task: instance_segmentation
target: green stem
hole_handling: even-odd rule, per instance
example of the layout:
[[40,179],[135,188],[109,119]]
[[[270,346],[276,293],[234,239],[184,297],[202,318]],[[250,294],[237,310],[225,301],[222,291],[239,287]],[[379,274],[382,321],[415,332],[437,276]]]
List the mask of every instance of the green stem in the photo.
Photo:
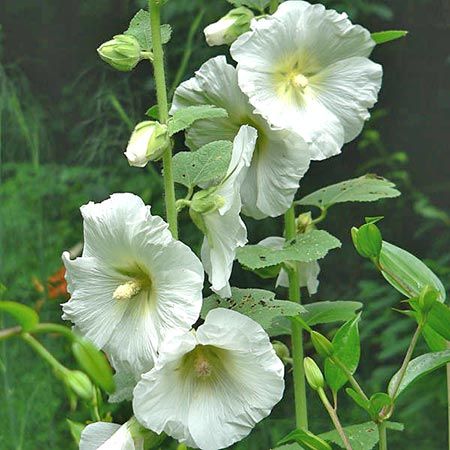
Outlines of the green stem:
[[52,367],[55,371],[61,373],[67,371],[67,370],[43,345],[32,336],[28,333],[24,333],[21,337],[26,342]]
[[[301,326],[297,321],[292,321],[292,344],[293,366],[294,393],[296,417],[296,421],[297,427],[306,430],[308,429],[308,420],[306,391],[305,376],[303,362],[304,357],[303,342],[303,331]],[[301,303],[300,282],[297,266],[288,270],[289,284],[289,300],[299,303]],[[295,209],[293,205],[285,214],[285,236],[286,240],[293,239],[296,235]]]
[[377,424],[379,436],[379,450],[388,450],[387,443],[386,422],[379,422]]
[[20,326],[16,326],[14,327],[8,328],[1,330],[0,331],[0,341],[8,339],[8,338],[16,336],[20,334],[22,330]]
[[450,364],[446,364],[447,384],[447,405],[448,423],[448,444],[449,450],[450,450]]
[[[167,123],[169,117],[168,110],[167,92],[164,65],[164,56],[160,29],[161,25],[160,14],[160,0],[149,0],[149,6],[151,26],[151,31],[153,47],[153,62],[156,91],[160,122],[164,124]],[[174,238],[178,238],[177,214],[175,193],[172,164],[172,145],[170,145],[163,154],[163,164],[166,214],[169,228]]]
[[62,335],[72,341],[76,338],[75,337],[70,328],[66,327],[67,326],[51,323],[40,323],[34,327],[31,333],[33,334],[46,333],[54,333]]
[[344,372],[348,380],[352,386],[355,390],[357,392],[366,400],[368,401],[369,400],[367,396],[353,375],[342,361],[334,356],[331,356],[332,361]]
[[329,415],[344,445],[347,450],[352,450],[352,448],[349,441],[339,420],[336,410],[332,406],[329,401],[323,389],[319,389],[318,392],[319,396]]

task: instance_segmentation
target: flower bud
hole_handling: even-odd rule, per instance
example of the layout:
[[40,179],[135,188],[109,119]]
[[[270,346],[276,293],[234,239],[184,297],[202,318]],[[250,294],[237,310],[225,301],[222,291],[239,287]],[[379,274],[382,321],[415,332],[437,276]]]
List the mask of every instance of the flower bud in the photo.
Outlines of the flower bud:
[[250,23],[254,16],[253,12],[249,9],[245,7],[239,7],[228,12],[228,14],[216,22],[207,26],[204,30],[205,37],[208,45],[210,46],[214,46],[226,44],[230,45],[232,43],[242,34],[246,32],[250,29]]
[[333,345],[326,337],[319,333],[315,331],[311,331],[310,335],[312,343],[315,349],[319,355],[325,358],[330,356],[334,353]]
[[166,125],[153,121],[145,121],[137,124],[130,138],[125,155],[127,158],[130,165],[136,167],[143,167],[151,160],[156,160],[160,158],[168,146],[170,141]]
[[354,245],[359,254],[364,257],[371,258],[378,258],[382,247],[382,236],[380,231],[378,227],[373,223],[367,223],[359,228],[353,227],[351,230],[351,234]]
[[289,349],[283,342],[276,340],[275,339],[272,343],[273,349],[274,349],[276,354],[281,360],[284,363],[290,360],[290,353]]
[[76,370],[69,370],[64,373],[64,381],[68,386],[77,396],[86,400],[92,399],[93,395],[93,386],[88,376],[84,373],[80,371]]
[[296,220],[297,232],[298,233],[300,234],[305,233],[315,228],[313,224],[313,220],[311,214],[311,212],[306,212],[299,215]]
[[324,378],[322,373],[320,369],[313,359],[309,357],[304,358],[304,363],[305,375],[307,380],[312,389],[316,390],[323,389],[325,385]]
[[98,53],[103,60],[119,71],[131,71],[138,63],[141,59],[141,49],[137,40],[134,36],[121,34],[114,36],[113,39],[102,44],[97,50]]
[[202,214],[207,214],[216,211],[224,205],[224,199],[220,196],[215,193],[216,189],[217,188],[213,187],[208,189],[197,192],[193,197],[191,203],[191,209],[196,212]]

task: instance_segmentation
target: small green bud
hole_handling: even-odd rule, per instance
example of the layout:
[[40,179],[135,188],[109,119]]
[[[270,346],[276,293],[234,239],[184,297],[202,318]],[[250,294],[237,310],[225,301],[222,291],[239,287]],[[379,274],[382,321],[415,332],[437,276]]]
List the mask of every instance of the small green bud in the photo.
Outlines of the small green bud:
[[68,387],[79,397],[83,399],[88,400],[92,399],[93,395],[93,391],[94,387],[88,376],[84,373],[80,371],[76,370],[66,370],[68,371],[63,373],[64,380]]
[[170,144],[170,138],[168,133],[167,126],[156,121],[144,121],[138,124],[137,124],[130,138],[125,155],[127,158],[130,165],[136,167],[143,167],[150,161],[158,160]]
[[311,331],[310,335],[312,343],[314,347],[318,354],[324,358],[332,356],[334,351],[333,344],[323,335],[315,331]]
[[113,39],[102,44],[97,50],[98,53],[103,60],[116,69],[120,71],[131,71],[138,63],[141,59],[141,49],[137,40],[134,36],[121,34],[114,36]]
[[218,21],[207,26],[204,30],[205,37],[208,45],[210,46],[214,46],[226,44],[230,45],[242,34],[249,31],[251,21],[254,17],[253,11],[245,7],[239,7],[230,11]]
[[434,305],[438,300],[439,296],[439,292],[428,285],[426,285],[422,290],[418,298],[418,304],[422,312],[426,314],[431,310]]
[[216,186],[208,189],[197,192],[193,197],[191,203],[191,209],[198,213],[203,214],[207,214],[218,210],[223,206],[225,202],[224,198],[216,194]]
[[297,233],[301,234],[309,231],[315,228],[311,214],[312,213],[308,211],[308,212],[300,214],[297,218],[296,221]]
[[353,227],[351,230],[351,234],[354,245],[359,254],[364,257],[371,258],[378,258],[381,251],[382,245],[382,236],[380,231],[378,227],[373,223],[367,223],[359,228]]
[[282,342],[277,340],[273,340],[272,345],[274,349],[276,354],[281,360],[284,363],[290,360],[290,351],[288,347]]
[[304,366],[306,378],[311,388],[315,390],[323,389],[325,385],[324,378],[322,373],[320,369],[313,359],[307,356],[304,360]]

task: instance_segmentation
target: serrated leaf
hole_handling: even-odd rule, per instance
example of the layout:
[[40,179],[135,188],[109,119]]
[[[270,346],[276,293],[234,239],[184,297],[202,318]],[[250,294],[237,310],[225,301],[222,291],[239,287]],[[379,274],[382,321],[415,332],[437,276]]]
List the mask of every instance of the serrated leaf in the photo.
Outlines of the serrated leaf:
[[[140,9],[131,20],[128,28],[123,34],[135,36],[140,46],[143,51],[151,51],[153,46],[152,41],[150,19],[150,12]],[[161,39],[163,45],[170,41],[172,31],[171,26],[167,24],[163,24],[161,27]]]
[[[360,354],[360,345],[358,325],[359,319],[359,314],[358,316],[344,324],[336,333],[332,341],[333,347],[335,350],[333,356],[340,360],[352,374],[355,372],[359,362]],[[337,391],[345,385],[348,381],[344,372],[334,363],[328,358],[325,360],[325,378],[329,386],[333,391]]]
[[402,30],[389,30],[387,31],[375,32],[371,34],[372,39],[374,40],[377,45],[392,41],[404,37],[408,34],[408,31]]
[[[377,426],[372,422],[366,422],[366,423],[345,427],[344,431],[349,440],[351,446],[353,450],[372,450],[379,440],[379,436]],[[332,430],[332,431],[318,435],[322,438],[334,443],[340,447],[346,449],[339,435],[336,430]],[[385,422],[388,429],[399,431],[403,431],[403,424],[392,422]]]
[[321,301],[315,303],[303,305],[306,311],[301,315],[307,324],[311,326],[328,323],[351,320],[355,317],[357,313],[362,307],[362,303],[353,301]]
[[393,198],[399,196],[400,192],[396,189],[394,184],[388,180],[373,174],[368,174],[358,178],[347,180],[321,189],[297,201],[301,205],[310,205],[322,208],[328,208],[334,204],[346,202],[370,202],[385,198]]
[[114,391],[114,383],[112,369],[105,355],[100,351],[89,341],[85,339],[77,339],[72,345],[72,350],[76,360],[81,367],[97,385],[107,392],[110,393]]
[[442,283],[439,279],[423,262],[407,251],[385,241],[383,241],[382,248],[380,254],[379,261],[384,278],[396,289],[408,298],[418,297],[423,289],[428,285],[439,292],[439,299],[442,303],[446,297],[445,289]]
[[277,445],[280,445],[294,442],[302,445],[305,449],[312,450],[332,450],[331,446],[325,441],[321,438],[306,430],[296,429],[279,441]]
[[[422,355],[410,361],[408,365],[404,376],[395,395],[395,399],[408,387],[413,383],[424,376],[450,362],[450,349],[445,350],[445,351],[429,353]],[[388,391],[389,395],[394,396],[394,389],[400,374],[397,372],[389,382]]]
[[339,240],[324,230],[312,230],[306,233],[297,235],[296,238],[286,242],[282,249],[279,250],[259,245],[249,245],[237,250],[237,260],[244,266],[252,270],[276,265],[287,261],[310,262],[323,258],[330,250],[340,247],[341,244]]
[[24,332],[32,330],[39,322],[39,317],[35,310],[23,304],[17,302],[9,301],[0,301],[0,312],[2,311],[8,314],[13,317],[19,324]]
[[294,302],[275,299],[275,294],[269,291],[258,289],[246,289],[232,288],[232,294],[231,298],[225,299],[220,298],[216,293],[204,299],[203,305],[200,316],[204,319],[210,310],[220,307],[234,310],[251,318],[261,325],[270,336],[276,336],[284,333],[284,329],[280,328],[277,324],[277,318],[296,316],[304,312],[304,308],[299,304]]
[[260,12],[262,12],[269,6],[270,2],[270,0],[228,0],[228,2],[237,7],[244,6],[248,7],[249,8],[254,9]]
[[232,143],[228,141],[216,141],[205,145],[195,152],[180,152],[175,155],[173,159],[173,169],[174,181],[188,187],[192,187],[205,184],[214,181],[218,183],[224,178],[231,160],[232,147]]
[[171,136],[178,132],[188,128],[196,121],[204,119],[210,119],[228,117],[228,114],[226,110],[212,105],[201,105],[197,106],[191,106],[177,110],[173,115],[168,125],[168,131]]

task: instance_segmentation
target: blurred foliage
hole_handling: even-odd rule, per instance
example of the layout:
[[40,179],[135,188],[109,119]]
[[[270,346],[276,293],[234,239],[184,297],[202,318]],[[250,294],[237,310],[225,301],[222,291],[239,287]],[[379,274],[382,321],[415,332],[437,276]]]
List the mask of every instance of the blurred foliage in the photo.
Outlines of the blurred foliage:
[[[164,214],[159,166],[140,170],[128,167],[122,153],[132,127],[155,101],[150,66],[141,63],[134,77],[114,72],[96,58],[95,47],[127,27],[127,21],[146,1],[69,0],[64,3],[5,0],[0,6],[1,28],[0,36],[0,281],[8,287],[7,297],[34,306],[45,320],[60,321],[59,302],[49,298],[46,280],[61,268],[60,253],[78,244],[83,234],[79,206],[89,201],[100,201],[117,190],[140,194],[156,214]],[[413,322],[391,309],[401,307],[400,298],[353,249],[349,235],[350,226],[362,224],[364,216],[384,215],[383,235],[424,259],[449,287],[450,283],[449,227],[450,219],[443,194],[448,190],[448,180],[443,172],[445,118],[450,110],[450,101],[443,80],[450,79],[448,58],[449,6],[444,0],[420,0],[324,0],[325,5],[345,12],[375,32],[384,28],[405,28],[411,30],[410,39],[374,53],[385,66],[385,83],[379,107],[357,142],[347,145],[341,157],[314,164],[300,187],[308,193],[326,185],[369,172],[376,172],[396,182],[403,196],[374,205],[342,205],[331,211],[325,227],[343,241],[343,248],[322,262],[320,293],[307,301],[341,299],[357,300],[365,303],[361,333],[363,344],[359,378],[370,391],[384,390],[385,380],[396,371],[413,329]],[[63,390],[46,367],[22,342],[0,343],[0,449],[21,450],[72,448],[66,418],[84,421],[83,412],[71,414]],[[169,87],[192,75],[202,62],[226,49],[206,47],[201,30],[229,10],[227,1],[176,0],[167,2],[163,18],[175,28],[173,38],[168,47]],[[414,442],[417,450],[445,448],[445,434],[430,431],[446,429],[443,370],[418,383],[403,399],[395,419],[406,424],[404,434],[392,434],[391,448],[403,449],[401,442]],[[232,447],[241,450],[266,450],[293,427],[292,386],[288,383],[285,400],[275,408],[271,418],[261,423],[248,439]],[[269,219],[263,225],[248,221],[251,243],[281,232],[279,222]],[[237,267],[232,282],[240,287],[273,288],[271,279],[262,283],[252,274]],[[67,366],[75,365],[64,342],[49,336],[44,342]],[[311,395],[311,422],[317,432],[331,429],[331,425]],[[198,249],[200,236],[183,212],[182,240]],[[345,395],[341,398],[344,423],[366,420]],[[129,404],[114,412],[115,421],[125,421],[130,413]],[[7,319],[0,317],[0,324],[8,325]],[[306,352],[313,352],[308,342]]]

